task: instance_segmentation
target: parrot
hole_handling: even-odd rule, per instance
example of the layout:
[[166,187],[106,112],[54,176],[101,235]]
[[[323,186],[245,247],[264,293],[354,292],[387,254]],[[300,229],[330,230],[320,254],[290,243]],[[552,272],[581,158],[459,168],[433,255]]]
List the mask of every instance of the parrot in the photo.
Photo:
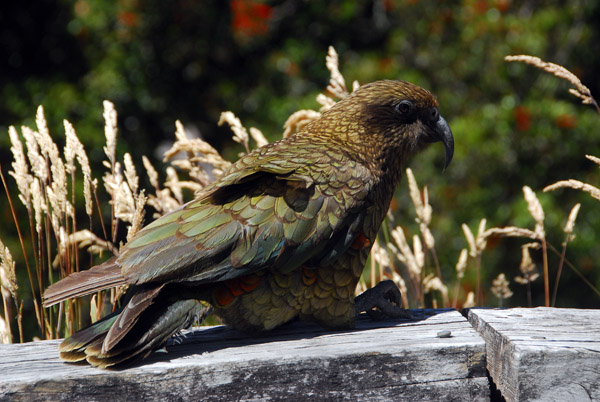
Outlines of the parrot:
[[210,309],[227,325],[237,330],[252,334],[271,330],[295,319],[315,322],[330,330],[351,329],[361,311],[392,317],[411,317],[402,306],[399,289],[389,279],[355,297],[356,287],[405,166],[416,153],[431,143],[442,142],[445,148],[445,170],[451,162],[454,151],[454,138],[449,125],[439,112],[437,99],[427,90],[406,81],[382,80],[363,85],[289,137],[263,146],[242,156],[187,204],[158,218],[143,228],[124,245],[116,256],[97,266],[72,274],[50,286],[42,296],[46,307],[68,299],[123,285],[129,286],[122,308],[66,338],[59,346],[60,358],[70,362],[84,361],[101,368],[120,367],[141,359],[164,347],[168,339],[204,317]]

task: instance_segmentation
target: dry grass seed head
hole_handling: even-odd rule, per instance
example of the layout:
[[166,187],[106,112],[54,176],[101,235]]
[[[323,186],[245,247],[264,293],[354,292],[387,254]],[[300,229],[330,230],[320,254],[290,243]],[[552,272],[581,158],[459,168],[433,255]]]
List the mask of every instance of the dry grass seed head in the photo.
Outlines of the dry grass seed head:
[[394,270],[390,270],[391,279],[398,287],[401,293],[401,296],[403,300],[404,306],[408,306],[408,300],[407,295],[408,291],[406,283],[404,279],[399,273]]
[[545,237],[544,223],[545,215],[542,207],[537,197],[531,188],[525,185],[523,188],[524,197],[528,205],[528,209],[536,224],[535,230],[541,239]]
[[43,156],[47,156],[53,164],[59,162],[57,161],[63,162],[60,158],[59,151],[57,146],[52,139],[50,135],[44,113],[44,110],[42,106],[39,106],[37,110],[36,117],[36,125],[39,131],[35,132],[37,141]]
[[150,161],[146,156],[142,156],[142,160],[151,184],[154,188],[155,194],[149,194],[147,198],[146,203],[158,212],[153,217],[158,217],[167,212],[177,208],[181,204],[172,197],[169,189],[160,190],[159,178],[158,173]]
[[301,129],[312,121],[321,117],[321,113],[311,110],[299,110],[288,117],[288,118],[284,124],[284,129],[283,138],[286,138],[290,136],[294,133],[300,131]]
[[406,172],[408,182],[409,192],[410,197],[415,207],[418,217],[422,213],[422,209],[424,208],[423,202],[419,188],[414,175],[411,169],[407,167]]
[[87,248],[87,252],[90,254],[101,255],[107,251],[114,255],[118,254],[118,251],[115,246],[111,243],[98,237],[92,232],[86,229],[84,229],[67,235],[65,231],[61,229],[60,234],[61,240],[59,244],[59,251],[52,263],[53,267],[57,267],[59,264],[60,258],[64,258],[67,248],[71,246],[75,246],[80,249]]
[[425,247],[429,250],[430,250],[434,249],[435,245],[435,239],[432,233],[429,228],[429,227],[424,224],[420,224],[420,229],[424,239]]
[[[183,124],[178,120],[176,123],[176,140],[169,150],[164,153],[163,162],[171,161],[178,153],[183,152],[187,154],[187,159],[174,160],[170,163],[179,167],[191,172],[195,167],[200,169],[199,165],[203,163],[208,164],[221,171],[231,166],[231,163],[223,159],[219,153],[209,144],[201,139],[197,138],[191,139],[187,137]],[[178,163],[186,161],[186,164],[179,166]]]
[[135,194],[138,192],[139,184],[139,179],[137,175],[136,169],[131,156],[129,153],[125,153],[124,157],[125,175],[128,185],[132,193]]
[[96,191],[98,182],[96,178],[92,180],[88,177],[84,177],[84,191],[85,207],[87,215],[91,217],[93,212],[93,193]]
[[493,294],[497,297],[501,299],[505,299],[510,298],[513,294],[509,287],[510,282],[506,278],[504,273],[500,273],[497,278],[492,281],[492,285],[491,290]]
[[9,135],[11,143],[11,153],[12,151],[14,161],[12,163],[13,170],[8,173],[15,179],[19,193],[19,198],[24,205],[29,209],[31,200],[30,186],[34,179],[29,172],[29,167],[26,160],[23,145],[20,139],[17,131],[14,126],[9,126]]
[[148,158],[144,155],[142,158],[143,164],[145,168],[151,184],[157,191],[159,190],[159,186],[158,173]]
[[521,284],[525,284],[530,283],[536,280],[540,276],[536,271],[535,263],[533,261],[530,255],[530,248],[525,244],[522,248],[522,257],[519,269],[521,270],[522,276],[517,276],[514,278],[517,283]]
[[[330,81],[326,89],[326,91],[330,96],[323,94],[319,94],[317,97],[317,102],[322,105],[320,111],[322,112],[327,110],[337,103],[333,98],[342,99],[349,95],[343,75],[339,72],[339,57],[333,46],[328,47],[328,53],[326,57],[326,66],[330,72]],[[357,81],[354,81],[352,87],[354,92],[360,86]]]
[[158,218],[164,214],[174,210],[181,206],[176,199],[173,198],[169,189],[163,189],[156,191],[155,195],[150,194],[148,199],[147,204],[153,208],[158,212],[152,215],[154,218]]
[[58,228],[67,216],[74,217],[74,208],[68,200],[67,171],[64,163],[59,153],[58,147],[51,138],[44,115],[43,107],[39,105],[36,115],[36,124],[38,128],[38,132],[33,132],[41,154],[44,159],[50,161],[50,169],[51,175],[50,180],[50,184],[46,189],[46,193],[50,206],[51,221],[55,231],[58,231]]
[[0,344],[7,344],[11,343],[11,336],[10,329],[6,322],[4,318],[0,315]]
[[428,187],[424,185],[423,190],[423,207],[422,214],[420,218],[422,222],[423,223],[427,225],[431,222],[432,214],[432,207],[429,203]]
[[327,87],[327,91],[337,98],[342,99],[348,95],[344,77],[339,70],[339,58],[337,52],[333,46],[329,46],[328,51],[326,58],[326,66],[330,73],[330,81]]
[[463,304],[463,308],[471,308],[476,306],[475,299],[475,295],[473,291],[469,291],[471,292],[468,292],[465,302]]
[[569,89],[569,92],[575,96],[581,99],[582,103],[587,104],[592,104],[594,101],[589,88],[582,84],[579,78],[574,74],[564,67],[550,62],[546,62],[537,57],[528,55],[512,55],[504,57],[504,60],[510,62],[523,62],[536,67],[557,77],[565,80],[571,83],[577,89]]
[[496,228],[496,227],[488,229],[484,232],[483,237],[488,238],[493,236],[510,237],[519,237],[528,238],[534,240],[541,240],[536,232],[528,229],[511,226],[506,227]]
[[48,214],[48,207],[44,196],[41,189],[40,181],[36,177],[31,184],[32,203],[34,212],[35,222],[36,223],[35,227],[38,234],[41,234],[43,219],[43,215]]
[[111,303],[114,305],[115,304],[126,294],[129,287],[128,283],[127,285],[119,286],[113,290],[111,299]]
[[183,194],[182,190],[184,187],[184,183],[180,181],[176,171],[173,167],[167,167],[166,170],[167,177],[164,183],[165,187],[169,188],[169,189],[179,204],[183,204]]
[[65,165],[67,173],[71,175],[74,175],[76,171],[75,161],[78,153],[83,151],[83,147],[79,140],[71,123],[66,120],[63,120],[63,123],[65,130],[66,143],[64,149]]
[[425,263],[425,253],[419,236],[417,235],[413,235],[413,254],[415,258],[415,260],[417,264],[421,270],[421,272],[424,267]]
[[316,98],[317,102],[323,106],[320,109],[321,113],[329,109],[336,104],[336,101],[333,99],[324,94],[318,94]]
[[27,150],[27,155],[32,172],[42,183],[46,183],[48,179],[48,172],[45,158],[41,155],[37,138],[34,131],[30,128],[26,126],[22,126],[21,130],[24,138]]
[[431,273],[430,272],[423,280],[424,293],[429,293],[432,291],[439,291],[442,295],[445,304],[447,304],[448,296],[448,290],[447,286],[443,284],[442,280],[438,277]]
[[487,239],[484,235],[486,228],[486,224],[487,222],[485,218],[481,220],[478,229],[477,238],[476,236],[475,243],[476,247],[479,253],[482,253],[485,249],[487,245]]
[[110,164],[110,169],[114,166],[116,162],[116,152],[117,130],[117,113],[112,102],[105,100],[103,103],[104,109],[103,116],[105,120],[105,130],[106,146],[103,148],[106,155]]
[[261,130],[258,129],[254,127],[250,127],[249,130],[250,135],[255,142],[258,148],[268,144],[268,142]]
[[232,111],[226,111],[221,113],[218,125],[221,126],[224,124],[228,124],[234,134],[233,136],[233,140],[245,146],[247,152],[249,152],[249,136],[246,128],[242,125],[240,120]]
[[400,261],[406,265],[412,276],[417,278],[421,276],[422,269],[407,242],[402,228],[399,226],[391,231],[391,235],[395,242],[397,246],[397,253]]
[[586,158],[591,161],[598,165],[600,165],[600,158],[596,157],[592,155],[586,155]]
[[97,180],[93,179],[88,157],[83,146],[78,138],[75,130],[71,123],[64,119],[63,123],[65,128],[66,137],[65,156],[67,163],[67,169],[72,175],[75,170],[73,159],[76,158],[81,167],[84,178],[84,195],[86,212],[88,216],[92,216],[93,200],[93,192],[95,192],[97,188]]
[[468,260],[468,253],[467,249],[463,248],[459,256],[456,266],[457,277],[459,278],[463,278],[464,277],[464,273],[466,269]]
[[374,242],[373,246],[371,250],[371,257],[374,258],[377,263],[384,268],[389,268],[391,265],[391,263],[387,250],[380,246],[378,242]]
[[574,229],[575,222],[579,211],[582,204],[578,203],[572,208],[572,209],[567,220],[567,223],[565,224],[564,231],[567,235],[571,235]]
[[126,184],[125,182],[121,182],[115,194],[116,196],[114,200],[115,208],[115,217],[123,221],[131,223],[133,221],[136,209],[134,195]]
[[474,258],[478,256],[478,250],[475,239],[468,225],[464,223],[463,222],[462,227],[462,228],[470,250],[469,255]]
[[560,188],[570,188],[583,191],[589,193],[594,199],[600,200],[600,189],[592,185],[573,179],[559,181],[553,184],[548,186],[543,189],[544,192],[553,191]]
[[125,181],[121,171],[121,164],[115,161],[114,168],[111,173],[106,173],[103,179],[106,190],[111,196],[116,218],[120,219],[126,222],[132,222],[134,217],[135,205],[134,195],[126,181]]
[[398,248],[395,244],[391,243],[387,243],[386,246],[387,249],[395,256],[397,260],[403,263],[406,263],[406,260],[404,256],[400,252]]
[[2,292],[2,296],[6,299],[10,295],[16,299],[18,287],[15,269],[15,264],[11,252],[0,239],[0,287]]
[[130,241],[137,232],[141,229],[143,225],[144,215],[144,208],[148,199],[144,194],[144,189],[136,196],[135,202],[136,206],[131,224],[128,229],[127,236],[127,241]]
[[417,217],[415,222],[426,226],[430,224],[432,216],[432,208],[428,201],[428,192],[427,187],[423,187],[423,193],[421,193],[414,175],[411,169],[407,167],[406,171],[408,182],[410,197],[414,205]]

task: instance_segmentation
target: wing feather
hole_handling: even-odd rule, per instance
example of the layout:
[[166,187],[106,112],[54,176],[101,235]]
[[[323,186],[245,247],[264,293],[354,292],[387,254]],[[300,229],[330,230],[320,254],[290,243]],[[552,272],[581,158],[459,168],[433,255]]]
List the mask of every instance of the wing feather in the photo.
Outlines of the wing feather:
[[[291,270],[308,261],[329,262],[341,255],[352,243],[359,231],[358,223],[364,219],[364,204],[371,180],[365,168],[359,176],[354,170],[360,170],[359,165],[342,163],[311,165],[294,163],[284,166],[275,160],[253,164],[246,156],[237,165],[239,170],[228,173],[204,191],[204,196],[159,219],[139,232],[122,251],[117,261],[129,283],[141,284],[155,281],[204,283],[233,278],[266,268]],[[361,178],[362,186],[356,186],[357,177]],[[348,179],[352,184],[344,183]]]

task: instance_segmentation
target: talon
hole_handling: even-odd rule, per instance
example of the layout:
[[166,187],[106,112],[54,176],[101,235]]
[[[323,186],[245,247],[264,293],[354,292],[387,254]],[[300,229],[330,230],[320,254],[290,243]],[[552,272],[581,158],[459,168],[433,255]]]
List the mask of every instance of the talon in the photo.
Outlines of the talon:
[[414,317],[409,311],[402,308],[401,294],[398,288],[392,280],[386,280],[380,282],[374,287],[364,292],[355,298],[355,303],[357,314],[366,311],[369,316],[374,320],[381,320],[385,318],[405,318],[414,319]]
[[366,311],[366,312],[373,321],[381,321],[385,319],[386,318],[386,314],[379,310],[371,309],[369,310]]

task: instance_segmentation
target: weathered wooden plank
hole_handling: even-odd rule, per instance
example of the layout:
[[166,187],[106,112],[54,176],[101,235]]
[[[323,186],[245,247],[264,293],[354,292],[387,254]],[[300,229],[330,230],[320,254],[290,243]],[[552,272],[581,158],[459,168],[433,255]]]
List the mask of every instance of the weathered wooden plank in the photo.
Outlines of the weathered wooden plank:
[[487,367],[494,382],[507,401],[581,401],[600,400],[600,310],[592,310],[545,308],[490,309],[470,309],[468,316],[469,320],[486,341],[487,349]]
[[[489,390],[485,370],[485,344],[467,321],[457,311],[431,310],[418,321],[374,322],[361,316],[354,331],[327,332],[315,324],[293,323],[261,337],[248,337],[223,327],[195,328],[167,347],[168,353],[155,353],[141,365],[118,371],[109,371],[61,362],[56,354],[59,341],[46,341],[17,345],[0,345],[0,400],[55,401],[105,400],[109,399],[128,400],[268,401],[275,400],[489,400]],[[451,331],[451,338],[438,338],[439,331]]]

